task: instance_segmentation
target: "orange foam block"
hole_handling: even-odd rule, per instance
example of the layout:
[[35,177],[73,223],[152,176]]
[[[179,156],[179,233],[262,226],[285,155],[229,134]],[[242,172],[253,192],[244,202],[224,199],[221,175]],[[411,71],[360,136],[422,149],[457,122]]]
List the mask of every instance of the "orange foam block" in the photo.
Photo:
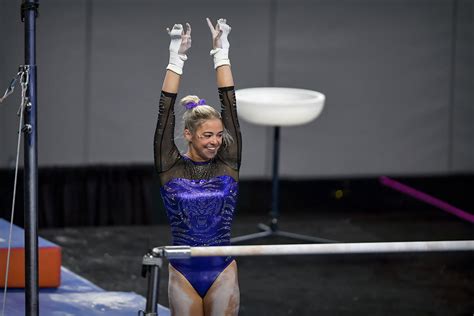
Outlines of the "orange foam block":
[[[38,257],[39,263],[39,286],[43,288],[52,287],[59,287],[61,282],[60,276],[61,274],[61,247],[40,237],[38,238],[39,253]],[[17,226],[13,226],[12,234],[10,260],[8,279],[8,288],[25,288],[25,260],[24,237],[24,230]],[[0,218],[0,286],[5,287],[5,275],[7,259],[8,245],[8,241],[10,229],[10,223]]]

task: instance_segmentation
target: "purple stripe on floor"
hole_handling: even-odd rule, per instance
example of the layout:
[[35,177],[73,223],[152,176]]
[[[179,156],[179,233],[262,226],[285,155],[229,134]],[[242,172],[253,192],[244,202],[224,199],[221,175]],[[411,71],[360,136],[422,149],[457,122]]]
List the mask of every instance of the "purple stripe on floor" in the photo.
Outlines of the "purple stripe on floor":
[[460,209],[441,200],[422,192],[403,184],[385,176],[380,176],[379,180],[382,184],[395,190],[431,205],[432,205],[442,210],[452,214],[458,217],[471,223],[474,223],[474,215]]

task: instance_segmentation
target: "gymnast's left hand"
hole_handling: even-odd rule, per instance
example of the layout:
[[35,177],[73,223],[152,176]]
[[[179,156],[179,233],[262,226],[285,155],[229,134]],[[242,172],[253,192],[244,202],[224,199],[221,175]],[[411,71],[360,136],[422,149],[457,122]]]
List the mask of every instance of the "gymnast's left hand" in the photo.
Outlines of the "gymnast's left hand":
[[215,49],[219,48],[228,50],[230,46],[228,39],[228,36],[231,30],[231,28],[227,23],[226,19],[221,18],[217,22],[215,26],[214,26],[209,18],[206,18],[209,28],[211,32],[213,45],[213,49]]

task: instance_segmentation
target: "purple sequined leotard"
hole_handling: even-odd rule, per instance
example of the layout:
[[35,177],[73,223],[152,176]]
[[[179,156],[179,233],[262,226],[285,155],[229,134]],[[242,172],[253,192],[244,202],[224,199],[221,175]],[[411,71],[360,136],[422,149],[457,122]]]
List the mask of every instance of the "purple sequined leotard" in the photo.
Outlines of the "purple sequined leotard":
[[[216,157],[206,162],[195,162],[185,156],[180,154],[174,142],[174,130],[175,126],[174,109],[176,94],[161,92],[158,120],[154,141],[155,165],[160,177],[161,185],[161,193],[171,228],[174,245],[205,246],[230,245],[230,231],[237,200],[238,178],[241,156],[241,137],[236,108],[234,87],[219,88],[222,120],[225,128],[233,140],[230,144],[222,145],[217,153]],[[204,297],[208,290],[219,275],[232,261],[232,257],[204,257],[187,259],[170,260],[170,264],[186,278],[200,295]]]

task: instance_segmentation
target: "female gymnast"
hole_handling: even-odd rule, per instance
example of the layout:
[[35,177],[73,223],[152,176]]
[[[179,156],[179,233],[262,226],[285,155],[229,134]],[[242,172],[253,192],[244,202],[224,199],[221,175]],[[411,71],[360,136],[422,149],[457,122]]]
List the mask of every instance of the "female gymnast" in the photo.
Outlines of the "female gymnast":
[[[168,31],[171,38],[169,63],[163,83],[159,106],[158,122],[155,133],[154,144],[155,166],[160,176],[162,197],[170,224],[174,245],[205,246],[230,245],[230,230],[237,199],[238,179],[241,156],[241,137],[237,114],[233,79],[228,54],[229,48],[228,35],[231,29],[224,19],[219,19],[215,26],[207,19],[211,31],[213,47],[210,54],[213,56],[221,107],[220,113],[197,96],[188,96],[182,99],[181,104],[187,109],[183,115],[184,125],[184,137],[188,144],[187,153],[180,154],[174,142],[174,132],[175,126],[174,107],[187,50],[191,47],[191,27],[186,23],[186,32],[179,23]],[[236,261],[230,257],[205,257],[169,261],[169,285],[168,290],[171,315],[238,315],[240,300]]]

